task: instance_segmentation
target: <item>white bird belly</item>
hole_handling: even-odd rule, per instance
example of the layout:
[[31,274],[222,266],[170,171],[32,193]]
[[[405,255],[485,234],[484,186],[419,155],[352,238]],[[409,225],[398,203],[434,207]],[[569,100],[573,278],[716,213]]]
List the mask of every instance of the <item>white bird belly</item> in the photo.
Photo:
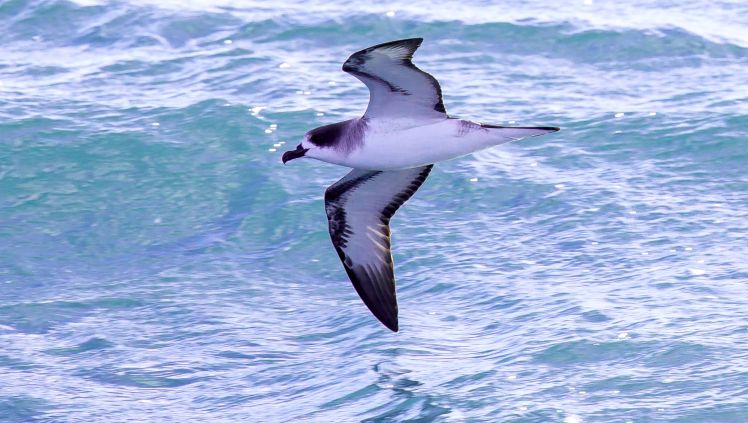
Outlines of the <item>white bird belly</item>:
[[345,140],[344,148],[335,145],[318,147],[308,140],[303,141],[301,147],[308,149],[306,156],[327,162],[353,168],[368,170],[394,170],[412,168],[460,157],[489,147],[529,137],[557,131],[555,127],[508,127],[480,124],[474,122],[456,119],[444,119],[423,125],[416,126],[404,119],[400,121],[376,122],[367,122],[361,139]]
[[363,144],[338,163],[345,166],[370,170],[391,170],[417,167],[458,157],[495,145],[507,142],[518,138],[508,138],[472,122],[455,119],[447,119],[432,124],[397,130],[387,130],[385,126],[373,127],[367,133]]

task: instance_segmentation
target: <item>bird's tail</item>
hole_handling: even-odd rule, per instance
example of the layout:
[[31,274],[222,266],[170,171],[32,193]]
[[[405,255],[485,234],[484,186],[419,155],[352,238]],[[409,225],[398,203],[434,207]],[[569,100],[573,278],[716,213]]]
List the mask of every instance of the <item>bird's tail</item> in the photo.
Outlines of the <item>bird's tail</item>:
[[561,129],[557,127],[516,127],[496,125],[482,123],[479,125],[483,128],[488,129],[491,134],[497,136],[501,139],[505,139],[501,143],[513,141],[525,138],[537,136],[559,131]]

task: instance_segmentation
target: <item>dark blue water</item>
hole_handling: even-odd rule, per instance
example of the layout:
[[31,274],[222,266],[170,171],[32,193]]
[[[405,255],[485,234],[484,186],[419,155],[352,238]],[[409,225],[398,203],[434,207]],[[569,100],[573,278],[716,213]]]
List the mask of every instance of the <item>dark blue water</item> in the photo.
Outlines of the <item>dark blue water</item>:
[[[739,1],[653,2],[511,2],[498,6],[478,1],[371,4],[220,1],[38,1],[0,0],[0,422],[472,421],[553,422],[747,422],[748,413],[748,5]],[[393,335],[372,317],[352,288],[328,239],[322,196],[325,188],[348,170],[309,160],[282,167],[279,155],[313,127],[361,115],[367,103],[367,88],[339,68],[349,53],[379,42],[417,36],[426,38],[415,62],[440,80],[449,114],[491,123],[561,126],[561,131],[437,165],[423,187],[392,221],[401,331]]]

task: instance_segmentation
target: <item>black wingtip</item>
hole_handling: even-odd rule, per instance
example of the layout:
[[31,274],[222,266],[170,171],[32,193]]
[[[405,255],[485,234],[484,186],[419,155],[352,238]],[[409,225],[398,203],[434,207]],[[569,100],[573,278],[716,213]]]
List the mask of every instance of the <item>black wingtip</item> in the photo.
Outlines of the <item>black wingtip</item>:
[[359,287],[361,286],[354,282],[354,286],[357,290],[364,303],[377,320],[390,330],[393,332],[399,332],[399,327],[397,305],[396,303],[388,303],[380,298],[374,298],[366,294],[364,290]]
[[381,299],[361,296],[365,304],[376,318],[378,320],[386,327],[393,332],[399,332],[399,327],[397,306],[396,301],[393,305],[386,302],[381,302]]
[[410,38],[391,41],[372,46],[365,50],[374,50],[374,49],[390,47],[401,45],[408,46],[414,50],[418,48],[421,44],[423,42],[423,38],[419,37],[414,38]]
[[378,49],[385,48],[389,48],[399,46],[405,47],[409,50],[406,59],[410,59],[414,53],[420,46],[423,41],[423,38],[417,37],[386,42],[369,47],[359,51],[350,56],[349,60],[357,56],[363,55]]
[[380,322],[390,330],[393,332],[397,333],[399,330],[399,324],[397,316],[394,317],[394,319],[387,319],[379,318],[381,317],[375,315]]

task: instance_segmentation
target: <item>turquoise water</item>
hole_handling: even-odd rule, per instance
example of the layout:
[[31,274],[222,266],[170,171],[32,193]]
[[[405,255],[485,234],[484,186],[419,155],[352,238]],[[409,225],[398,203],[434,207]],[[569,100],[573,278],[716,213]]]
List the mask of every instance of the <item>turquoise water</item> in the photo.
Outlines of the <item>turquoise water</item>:
[[[694,2],[512,1],[498,7],[480,1],[357,4],[321,2],[0,0],[0,422],[349,422],[748,422],[748,4],[741,1]],[[312,160],[280,165],[280,155],[311,128],[360,115],[367,103],[367,88],[339,68],[349,53],[379,42],[417,36],[426,38],[415,62],[440,80],[449,114],[493,123],[561,126],[562,131],[439,164],[421,189],[392,221],[402,331],[395,335],[379,324],[357,298],[328,239],[322,196],[325,188],[348,171]]]

